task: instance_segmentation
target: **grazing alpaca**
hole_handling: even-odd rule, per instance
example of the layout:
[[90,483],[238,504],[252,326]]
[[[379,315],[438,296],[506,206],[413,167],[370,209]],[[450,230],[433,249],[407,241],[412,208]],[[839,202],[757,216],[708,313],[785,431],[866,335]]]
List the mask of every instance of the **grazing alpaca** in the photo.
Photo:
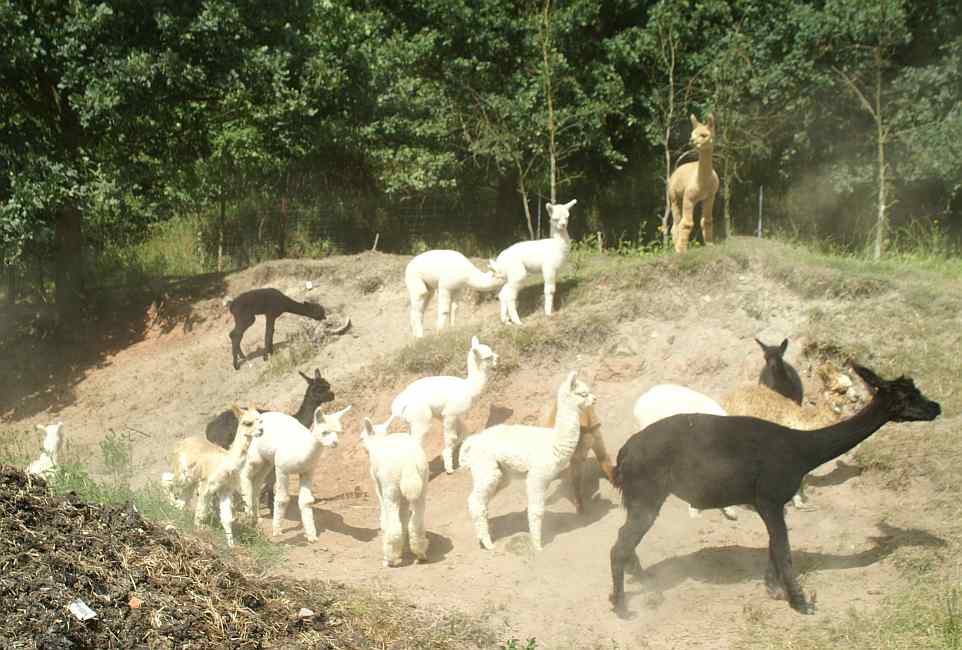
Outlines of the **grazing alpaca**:
[[702,201],[701,226],[705,243],[713,243],[713,207],[715,196],[719,187],[719,178],[712,166],[713,140],[715,133],[715,120],[713,115],[709,115],[707,123],[703,124],[692,114],[690,118],[693,129],[689,142],[698,150],[699,161],[680,165],[671,175],[669,181],[669,195],[673,220],[672,231],[676,252],[681,253],[687,250],[690,236],[694,226],[694,210],[696,205]]
[[521,321],[517,311],[517,299],[523,280],[529,272],[541,272],[544,278],[545,314],[552,315],[557,275],[569,252],[571,242],[567,228],[571,208],[578,202],[575,198],[565,204],[547,204],[547,211],[550,217],[551,237],[546,239],[518,242],[500,253],[495,262],[495,268],[506,277],[506,281],[499,294],[501,321],[506,324],[512,323],[520,325]]
[[[580,437],[570,462],[570,488],[576,512],[580,514],[584,512],[584,505],[583,480],[588,451],[592,450],[597,461],[609,481],[612,479],[612,465],[601,434],[601,423],[593,407],[589,407],[580,415]],[[543,421],[546,427],[552,428],[556,425],[557,400],[553,400],[550,405],[549,411]]]
[[794,609],[802,613],[814,613],[799,585],[792,564],[783,506],[798,491],[803,475],[854,447],[888,422],[931,421],[941,413],[940,405],[924,397],[910,378],[901,377],[887,382],[863,366],[853,365],[854,371],[876,392],[871,402],[852,418],[815,431],[799,431],[753,417],[682,414],[660,420],[633,436],[620,448],[615,469],[616,486],[621,489],[627,517],[610,552],[613,589],[610,599],[619,613],[625,612],[624,575],[626,568],[639,575],[642,571],[635,549],[652,525],[668,495],[673,494],[702,509],[752,503],[769,532],[769,563],[765,578],[767,589],[774,598],[787,598]]
[[454,471],[454,451],[461,438],[463,427],[462,418],[477,401],[487,382],[489,371],[497,366],[498,355],[488,346],[481,343],[475,335],[467,355],[467,378],[447,376],[426,377],[413,382],[393,400],[391,408],[392,416],[400,418],[409,425],[412,434],[420,443],[428,431],[434,418],[441,418],[443,426],[443,448],[442,455],[445,471],[449,474]]
[[581,415],[595,403],[595,397],[584,382],[578,381],[576,371],[572,371],[560,385],[557,394],[557,414],[554,428],[501,424],[490,427],[466,439],[460,451],[460,464],[470,466],[474,486],[468,500],[468,506],[481,546],[493,550],[487,515],[489,502],[513,477],[525,477],[528,500],[528,519],[531,541],[535,550],[542,551],[542,523],[545,507],[545,493],[550,482],[558,477],[573,455],[581,435]]
[[[226,302],[236,324],[229,335],[232,345],[233,367],[239,369],[241,360],[246,358],[241,349],[241,341],[245,331],[254,323],[256,315],[261,314],[265,315],[265,358],[273,354],[273,340],[275,320],[284,313],[292,313],[308,317],[318,321],[325,321],[326,313],[323,307],[316,303],[295,301],[275,288],[259,288],[242,293],[235,298]],[[335,334],[341,334],[351,325],[349,320],[340,328],[330,331]]]
[[320,406],[315,412],[312,428],[308,429],[290,415],[277,412],[261,413],[264,434],[249,447],[246,463],[241,472],[241,491],[249,515],[256,521],[257,517],[257,502],[255,497],[261,493],[266,478],[272,465],[275,469],[275,494],[272,524],[272,535],[280,535],[281,521],[289,501],[289,475],[298,473],[299,483],[299,493],[298,504],[306,537],[311,543],[317,539],[316,528],[311,507],[314,499],[311,489],[315,462],[325,447],[337,447],[339,434],[343,431],[341,419],[352,407],[348,407],[330,415],[320,413]]
[[37,429],[44,432],[44,437],[41,444],[41,453],[39,457],[30,463],[25,471],[29,474],[46,477],[53,473],[59,465],[59,456],[63,443],[63,421],[48,425],[36,425]]
[[[308,383],[303,399],[294,417],[306,428],[311,427],[315,410],[320,405],[334,400],[335,396],[328,381],[321,376],[320,371],[316,368],[313,378],[299,371],[300,376]],[[224,448],[230,447],[237,428],[237,416],[230,410],[225,410],[207,424],[205,434],[208,440]],[[266,478],[264,492],[266,494],[271,514],[273,511],[275,474],[272,468]],[[262,414],[265,409],[258,409]]]
[[[660,384],[653,387],[640,396],[633,407],[633,412],[638,430],[644,430],[652,423],[670,416],[682,413],[701,413],[717,415],[727,415],[726,410],[711,398],[689,388],[672,384]],[[729,520],[737,520],[737,516],[731,509],[722,507],[721,512]],[[689,516],[693,518],[700,516],[699,510],[689,505]]]
[[489,261],[489,271],[483,272],[478,269],[461,253],[453,250],[429,250],[413,258],[408,264],[405,270],[405,281],[410,301],[410,320],[415,338],[423,337],[423,318],[426,306],[432,291],[437,290],[437,313],[436,326],[439,333],[447,323],[454,326],[458,302],[462,290],[467,286],[480,291],[491,291],[504,285],[504,277],[498,273],[493,261]]
[[786,337],[779,346],[768,346],[755,337],[756,342],[761,348],[765,358],[765,366],[759,374],[759,384],[764,385],[800,405],[803,398],[803,387],[800,377],[794,367],[784,361],[783,356],[787,348],[788,342]]
[[407,534],[411,550],[418,562],[425,561],[428,541],[424,525],[424,512],[428,479],[428,462],[419,440],[405,433],[384,434],[391,419],[381,425],[373,425],[366,417],[360,439],[369,455],[370,473],[380,505],[380,527],[383,537],[382,550],[384,567],[393,567],[401,564],[404,547],[405,527],[401,518],[402,507],[406,504],[409,511]]
[[218,500],[220,508],[220,518],[228,546],[234,546],[232,527],[233,518],[232,505],[232,494],[240,491],[239,476],[240,469],[246,462],[248,449],[253,439],[261,435],[262,431],[261,415],[254,409],[243,409],[235,405],[231,408],[238,422],[234,439],[229,449],[225,450],[203,438],[193,437],[182,440],[175,447],[173,473],[165,473],[162,477],[162,482],[176,506],[184,508],[191,495],[195,498],[195,525],[200,526],[209,513],[209,501],[212,496]]

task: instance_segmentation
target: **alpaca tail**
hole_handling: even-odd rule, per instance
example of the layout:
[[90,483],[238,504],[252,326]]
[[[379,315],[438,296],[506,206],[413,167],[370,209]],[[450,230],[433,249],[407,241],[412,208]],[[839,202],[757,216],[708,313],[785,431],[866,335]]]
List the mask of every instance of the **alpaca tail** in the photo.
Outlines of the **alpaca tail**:
[[611,477],[610,475],[611,482],[614,486],[619,492],[623,491],[623,477],[619,465],[616,465],[611,468]]
[[424,482],[421,469],[427,470],[426,463],[422,468],[420,463],[416,464],[407,463],[402,467],[400,479],[400,489],[403,496],[409,501],[415,501],[421,497],[424,487]]

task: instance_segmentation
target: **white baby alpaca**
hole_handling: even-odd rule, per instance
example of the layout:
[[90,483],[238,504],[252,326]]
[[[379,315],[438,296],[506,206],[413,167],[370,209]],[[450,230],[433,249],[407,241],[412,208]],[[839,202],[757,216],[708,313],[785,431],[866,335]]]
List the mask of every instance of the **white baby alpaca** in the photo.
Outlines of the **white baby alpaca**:
[[33,475],[48,476],[54,472],[59,464],[59,454],[63,444],[62,432],[63,428],[63,421],[48,425],[36,425],[37,429],[44,432],[44,436],[41,446],[41,455],[27,466],[26,472]]
[[499,293],[501,321],[506,324],[512,323],[520,325],[521,321],[517,311],[517,300],[521,285],[528,273],[541,272],[544,280],[545,314],[550,316],[553,311],[553,299],[556,289],[557,275],[569,252],[571,241],[567,231],[570,209],[578,202],[575,198],[565,204],[547,204],[547,211],[550,217],[551,237],[546,239],[519,242],[502,251],[497,257],[494,266],[507,280]]
[[383,563],[385,567],[393,567],[401,564],[404,548],[405,528],[401,518],[402,508],[406,505],[409,512],[407,534],[410,547],[418,562],[425,561],[428,542],[424,524],[424,513],[428,480],[428,462],[419,440],[406,433],[385,434],[389,421],[380,425],[373,425],[366,417],[360,438],[369,455],[370,472],[380,504],[380,528],[383,536],[382,545]]
[[251,444],[241,478],[242,492],[248,514],[256,521],[257,495],[261,494],[264,482],[272,464],[275,468],[275,494],[272,532],[275,537],[280,534],[282,521],[289,499],[289,476],[297,473],[299,481],[298,504],[306,538],[310,542],[316,541],[317,536],[312,507],[314,500],[311,488],[315,464],[324,447],[337,447],[339,435],[343,430],[340,418],[352,408],[348,407],[330,415],[321,413],[321,407],[315,409],[313,426],[309,431],[295,418],[285,413],[267,412],[262,414],[264,434]]
[[469,466],[473,479],[473,488],[468,500],[468,508],[475,525],[480,544],[487,549],[493,548],[488,521],[488,503],[512,478],[524,476],[526,481],[528,504],[527,512],[531,541],[536,550],[542,550],[542,521],[545,508],[545,494],[548,486],[568,464],[577,446],[581,433],[580,423],[581,413],[596,402],[585,383],[577,380],[577,373],[573,370],[558,388],[556,423],[554,428],[502,424],[491,427],[465,440],[460,453],[460,464]]
[[443,449],[442,454],[445,470],[449,474],[453,472],[454,450],[461,438],[463,427],[462,418],[477,401],[487,382],[489,371],[497,366],[497,356],[488,345],[480,343],[475,335],[467,355],[468,378],[448,376],[425,377],[412,383],[393,400],[391,408],[392,416],[398,417],[409,425],[412,434],[421,443],[434,418],[441,418],[443,425]]
[[454,325],[458,303],[463,289],[467,286],[480,291],[490,291],[496,289],[504,284],[504,277],[498,273],[493,261],[489,261],[489,271],[483,272],[478,269],[461,253],[453,250],[430,250],[418,255],[409,262],[405,270],[405,281],[410,301],[410,321],[415,337],[424,337],[423,318],[426,306],[432,292],[437,290],[437,313],[436,326],[439,333],[447,324]]

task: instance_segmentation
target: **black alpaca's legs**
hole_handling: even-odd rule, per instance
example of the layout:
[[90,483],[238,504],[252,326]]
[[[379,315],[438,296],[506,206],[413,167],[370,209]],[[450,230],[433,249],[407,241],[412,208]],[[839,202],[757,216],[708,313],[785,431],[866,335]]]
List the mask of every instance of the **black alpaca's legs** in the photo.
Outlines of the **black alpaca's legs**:
[[275,314],[265,314],[266,321],[265,330],[265,358],[266,358],[273,354],[273,341],[275,322],[277,315]]
[[635,575],[641,575],[642,568],[635,551],[637,546],[653,524],[660,509],[660,504],[654,504],[646,502],[633,502],[628,505],[628,511],[625,524],[620,528],[617,539],[610,552],[610,558],[613,588],[609,598],[617,611],[621,612],[625,611],[624,578],[626,569]]
[[239,369],[241,360],[246,358],[241,349],[241,341],[246,330],[253,324],[255,319],[253,315],[246,317],[234,314],[235,325],[229,336],[231,341],[233,364],[235,370]]
[[775,578],[780,580],[784,592],[776,589],[773,595],[786,592],[790,606],[797,611],[804,614],[814,614],[814,607],[807,602],[805,596],[798,583],[792,564],[787,528],[784,517],[784,504],[776,504],[761,502],[756,505],[769,533],[770,541],[770,565],[766,575],[766,584],[769,584],[769,575],[774,570]]

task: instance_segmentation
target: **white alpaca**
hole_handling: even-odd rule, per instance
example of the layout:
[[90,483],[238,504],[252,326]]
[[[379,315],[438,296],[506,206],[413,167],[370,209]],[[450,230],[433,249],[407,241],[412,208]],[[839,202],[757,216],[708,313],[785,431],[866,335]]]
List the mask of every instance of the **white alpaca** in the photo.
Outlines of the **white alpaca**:
[[[634,406],[633,412],[639,430],[643,430],[652,423],[670,416],[683,413],[698,413],[718,415],[727,415],[726,411],[714,400],[698,392],[683,386],[671,384],[660,384],[653,387],[639,397]],[[723,515],[730,520],[738,520],[731,508],[721,508]],[[694,518],[699,516],[700,511],[689,506],[689,515]]]
[[461,437],[463,426],[462,418],[474,405],[487,383],[489,371],[497,366],[497,356],[489,346],[480,343],[475,335],[467,355],[467,377],[439,376],[422,378],[412,383],[393,400],[391,408],[392,415],[401,419],[409,425],[412,434],[420,443],[431,427],[432,418],[440,418],[443,425],[443,449],[442,454],[445,470],[449,474],[453,472],[454,450]]
[[568,254],[571,241],[567,230],[570,208],[576,204],[577,200],[573,199],[565,204],[546,204],[551,226],[551,237],[547,239],[518,242],[500,253],[495,262],[495,268],[506,277],[506,281],[499,294],[501,318],[503,323],[522,324],[517,311],[517,299],[523,280],[529,272],[541,272],[544,278],[545,314],[551,315],[553,311],[553,300],[556,288],[557,275]]
[[496,289],[504,284],[504,277],[498,273],[493,261],[489,261],[490,272],[483,272],[478,269],[461,253],[453,250],[431,250],[418,255],[409,262],[405,271],[405,281],[410,301],[410,321],[415,337],[424,337],[423,318],[426,306],[432,291],[437,290],[437,315],[436,326],[439,333],[446,324],[454,325],[460,293],[467,286],[483,292]]
[[29,474],[43,476],[48,476],[54,472],[59,465],[59,454],[63,444],[62,432],[63,428],[63,421],[48,425],[36,425],[37,429],[44,432],[40,456],[29,464],[25,471]]
[[247,462],[242,471],[241,478],[242,493],[248,514],[256,521],[257,516],[255,495],[259,495],[272,465],[275,469],[274,504],[272,534],[276,536],[280,534],[282,520],[289,500],[289,476],[297,473],[299,481],[298,504],[306,538],[311,542],[316,541],[317,536],[312,507],[314,500],[311,488],[315,463],[324,447],[337,447],[339,434],[343,431],[341,419],[352,407],[348,407],[330,415],[321,413],[321,407],[315,409],[313,426],[309,431],[295,418],[287,414],[278,412],[268,412],[261,414],[264,434],[250,445]]
[[360,439],[369,455],[370,472],[380,504],[380,528],[383,536],[382,543],[383,563],[385,567],[393,567],[401,564],[404,548],[404,525],[401,519],[402,507],[406,504],[409,511],[407,534],[410,547],[418,562],[425,561],[428,544],[424,523],[424,512],[428,480],[428,462],[419,440],[405,433],[385,434],[389,421],[380,425],[373,425],[366,417]]
[[572,371],[559,387],[557,394],[557,414],[554,428],[502,424],[491,427],[465,440],[460,453],[460,464],[469,466],[473,477],[473,488],[468,500],[468,507],[482,547],[493,549],[488,522],[488,505],[493,496],[505,486],[511,478],[525,476],[528,502],[527,512],[531,541],[536,550],[542,550],[542,521],[545,508],[545,494],[548,486],[568,464],[578,444],[581,432],[580,419],[583,411],[595,403],[595,397],[584,382],[578,381],[576,371]]
[[252,441],[262,434],[262,418],[256,409],[243,409],[235,405],[231,408],[239,421],[231,447],[226,450],[202,437],[185,438],[176,445],[174,455],[174,472],[163,473],[161,480],[174,504],[183,509],[193,494],[195,501],[195,525],[200,526],[209,513],[210,497],[218,499],[220,519],[228,546],[234,546],[232,527],[233,518],[232,495],[240,490],[239,473],[246,461],[248,449]]

